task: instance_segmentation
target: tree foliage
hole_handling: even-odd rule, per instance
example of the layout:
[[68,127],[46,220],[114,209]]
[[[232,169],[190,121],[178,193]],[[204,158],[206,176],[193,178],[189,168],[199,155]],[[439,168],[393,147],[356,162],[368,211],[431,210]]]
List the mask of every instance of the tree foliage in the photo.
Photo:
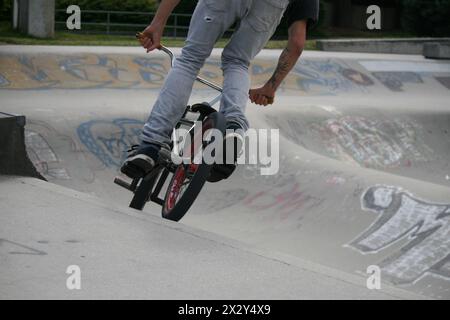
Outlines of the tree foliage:
[[0,20],[5,21],[12,19],[11,18],[11,1],[9,0],[0,0]]
[[55,5],[57,9],[64,9],[73,4],[77,5],[83,10],[99,10],[122,11],[139,11],[146,12],[155,11],[157,7],[157,0],[76,0],[78,1],[70,0],[56,0]]
[[402,0],[402,24],[405,30],[420,36],[450,36],[450,25],[449,21],[450,11],[450,0]]

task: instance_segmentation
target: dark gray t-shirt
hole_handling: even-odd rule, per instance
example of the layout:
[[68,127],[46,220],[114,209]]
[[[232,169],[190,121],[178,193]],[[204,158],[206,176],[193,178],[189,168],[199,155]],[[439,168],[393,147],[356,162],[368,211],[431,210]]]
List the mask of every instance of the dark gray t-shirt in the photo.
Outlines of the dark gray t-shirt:
[[294,22],[302,20],[308,20],[308,30],[312,27],[318,22],[319,16],[319,0],[291,0],[285,13],[284,16],[287,20],[288,26],[289,28]]

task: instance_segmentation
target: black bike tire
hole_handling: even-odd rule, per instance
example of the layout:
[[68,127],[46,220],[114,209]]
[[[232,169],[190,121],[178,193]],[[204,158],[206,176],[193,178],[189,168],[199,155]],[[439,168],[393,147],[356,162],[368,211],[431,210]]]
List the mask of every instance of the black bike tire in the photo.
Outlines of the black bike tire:
[[[191,181],[178,202],[176,203],[174,207],[170,212],[166,212],[166,205],[170,190],[174,180],[174,176],[172,177],[166,192],[162,209],[162,217],[169,220],[176,221],[176,222],[182,219],[187,212],[195,201],[204,185],[212,167],[213,166],[205,163],[201,163],[196,171],[193,176]],[[225,119],[221,113],[214,112],[207,117],[215,117],[215,124],[214,128],[221,130],[224,134],[226,124]]]

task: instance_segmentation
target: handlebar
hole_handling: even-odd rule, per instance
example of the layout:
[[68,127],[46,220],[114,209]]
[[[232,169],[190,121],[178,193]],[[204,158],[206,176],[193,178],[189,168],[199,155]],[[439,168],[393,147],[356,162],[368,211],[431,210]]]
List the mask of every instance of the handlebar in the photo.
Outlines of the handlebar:
[[[198,76],[197,75],[196,80],[199,82],[209,87],[222,93],[223,92],[223,88],[216,84]],[[174,67],[175,59],[175,57],[172,51],[168,48],[162,45],[160,45],[157,49],[161,51],[162,51],[168,55],[170,59],[171,67]],[[137,40],[138,39],[144,35],[141,33],[137,33],[136,36]]]
[[[221,93],[223,92],[223,88],[216,84],[207,80],[197,76],[195,80],[211,88],[220,92]],[[168,55],[170,59],[171,67],[174,67],[175,57],[172,51],[168,48],[162,45],[160,45],[157,49],[161,51],[162,51]],[[265,96],[268,100],[268,104],[273,104],[274,102],[274,97]],[[136,33],[136,38],[140,40],[144,35],[140,32]],[[211,104],[213,104],[219,101],[221,96],[220,94],[216,99],[213,100]]]
[[162,45],[157,49],[164,52],[169,56],[171,64],[171,67],[175,66],[174,65],[175,58],[173,52],[168,48]]

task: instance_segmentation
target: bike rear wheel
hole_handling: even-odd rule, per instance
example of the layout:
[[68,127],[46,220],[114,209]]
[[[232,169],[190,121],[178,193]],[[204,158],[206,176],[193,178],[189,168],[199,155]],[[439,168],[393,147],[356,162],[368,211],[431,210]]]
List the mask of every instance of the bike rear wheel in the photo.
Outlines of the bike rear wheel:
[[[183,217],[192,205],[203,187],[210,173],[213,164],[208,164],[203,161],[198,164],[193,163],[187,164],[180,164],[175,171],[171,179],[167,190],[162,208],[162,217],[169,220],[178,221]],[[202,122],[202,134],[210,129],[217,129],[224,133],[226,124],[223,115],[217,112],[213,112],[205,117]],[[190,130],[191,142],[195,140],[194,134],[194,130]],[[191,155],[195,155],[194,151]]]

